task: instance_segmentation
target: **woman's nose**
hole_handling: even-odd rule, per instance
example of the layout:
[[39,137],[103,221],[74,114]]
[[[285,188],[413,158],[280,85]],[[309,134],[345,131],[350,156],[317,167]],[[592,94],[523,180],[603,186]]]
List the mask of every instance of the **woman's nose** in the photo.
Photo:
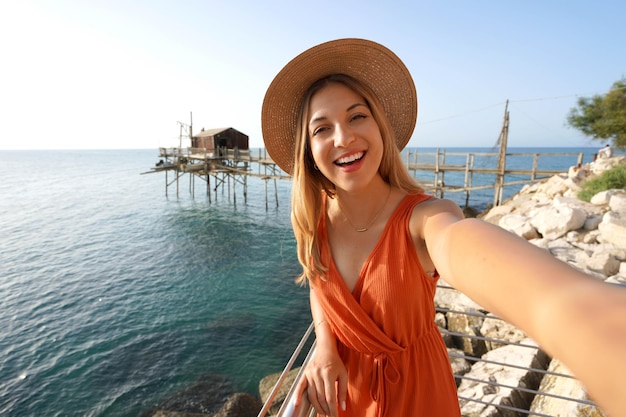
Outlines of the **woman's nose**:
[[345,147],[351,143],[355,138],[354,132],[347,126],[339,124],[335,130],[335,138],[334,143],[335,147]]

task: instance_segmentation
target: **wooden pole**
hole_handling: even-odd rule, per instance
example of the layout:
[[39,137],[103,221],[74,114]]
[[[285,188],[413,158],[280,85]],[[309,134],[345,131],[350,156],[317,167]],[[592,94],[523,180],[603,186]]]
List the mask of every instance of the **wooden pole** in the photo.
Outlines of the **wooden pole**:
[[[439,194],[439,197],[443,198],[444,193],[444,189],[446,186],[446,170],[444,169],[442,170],[441,171],[441,190]],[[446,151],[445,148],[441,154],[441,165],[446,165]]]
[[496,206],[500,205],[502,201],[503,195],[504,180],[506,167],[506,158],[508,135],[509,122],[508,99],[506,100],[503,124],[500,136],[498,141],[500,146],[499,152],[498,169],[494,193],[494,201],[493,205]]
[[210,205],[212,202],[212,200],[210,190],[210,179],[211,175],[210,175],[207,170],[207,193],[209,200]]
[[439,158],[440,150],[441,149],[437,148],[435,158],[435,168],[434,172],[435,176],[434,180],[435,192],[435,196],[439,196]]
[[464,182],[464,186],[466,197],[465,202],[465,206],[467,207],[468,206],[469,198],[469,171],[471,156],[471,154],[467,154],[466,158]]

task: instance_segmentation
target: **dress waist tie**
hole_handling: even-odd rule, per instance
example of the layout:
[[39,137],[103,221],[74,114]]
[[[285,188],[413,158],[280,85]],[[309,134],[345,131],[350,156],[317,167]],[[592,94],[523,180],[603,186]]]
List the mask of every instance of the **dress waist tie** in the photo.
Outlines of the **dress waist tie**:
[[373,376],[371,380],[370,393],[371,398],[377,403],[377,416],[387,416],[388,384],[395,384],[399,382],[400,376],[398,369],[387,353],[378,353],[373,356],[374,363]]

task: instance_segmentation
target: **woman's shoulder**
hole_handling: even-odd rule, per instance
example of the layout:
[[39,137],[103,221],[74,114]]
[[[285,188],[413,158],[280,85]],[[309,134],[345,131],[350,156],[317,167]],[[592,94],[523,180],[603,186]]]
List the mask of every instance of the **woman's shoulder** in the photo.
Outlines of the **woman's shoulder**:
[[414,206],[411,214],[410,225],[411,234],[415,237],[420,237],[423,241],[423,232],[426,226],[426,223],[434,219],[446,218],[448,221],[453,220],[460,220],[464,218],[463,212],[457,204],[450,200],[431,197],[422,201]]

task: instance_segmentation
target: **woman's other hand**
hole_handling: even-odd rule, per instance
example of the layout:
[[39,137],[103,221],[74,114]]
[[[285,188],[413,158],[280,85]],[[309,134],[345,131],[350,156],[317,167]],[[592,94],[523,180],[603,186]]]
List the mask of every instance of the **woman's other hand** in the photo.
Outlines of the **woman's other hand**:
[[300,405],[301,397],[306,389],[309,400],[318,414],[334,417],[338,417],[338,409],[346,410],[346,404],[348,377],[346,367],[335,349],[331,350],[320,349],[318,348],[311,360],[305,368],[304,375],[298,383],[296,389],[296,407]]

